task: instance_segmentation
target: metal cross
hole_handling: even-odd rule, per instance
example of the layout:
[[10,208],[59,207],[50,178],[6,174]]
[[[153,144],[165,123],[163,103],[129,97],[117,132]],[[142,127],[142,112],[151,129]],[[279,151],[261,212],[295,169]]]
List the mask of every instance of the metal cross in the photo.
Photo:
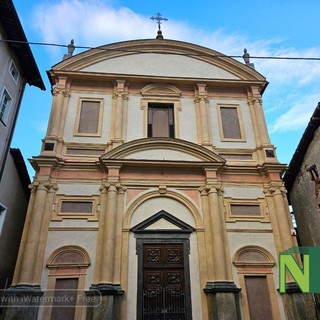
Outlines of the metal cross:
[[156,17],[150,17],[151,20],[157,20],[158,27],[159,31],[161,29],[160,24],[161,26],[161,21],[168,21],[168,19],[163,17],[162,18],[160,13],[158,13],[157,12]]

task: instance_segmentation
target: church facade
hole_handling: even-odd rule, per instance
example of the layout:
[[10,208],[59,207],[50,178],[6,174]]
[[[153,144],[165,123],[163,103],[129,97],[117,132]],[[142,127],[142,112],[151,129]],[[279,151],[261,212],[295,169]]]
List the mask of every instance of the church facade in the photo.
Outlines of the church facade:
[[[251,67],[215,51],[189,43],[160,39],[148,39],[122,42],[99,47],[68,58],[55,65],[48,73],[53,89],[53,103],[47,131],[40,155],[33,157],[32,164],[36,171],[23,237],[11,292],[54,298],[27,309],[29,319],[83,319],[258,319],[312,319],[311,311],[304,308],[310,301],[294,289],[281,296],[278,292],[278,253],[296,245],[284,187],[281,176],[285,166],[279,163],[269,138],[262,106],[262,95],[267,85],[266,79]],[[56,300],[64,295],[74,297],[73,302],[62,308]],[[16,308],[7,308],[7,317],[13,316]]]

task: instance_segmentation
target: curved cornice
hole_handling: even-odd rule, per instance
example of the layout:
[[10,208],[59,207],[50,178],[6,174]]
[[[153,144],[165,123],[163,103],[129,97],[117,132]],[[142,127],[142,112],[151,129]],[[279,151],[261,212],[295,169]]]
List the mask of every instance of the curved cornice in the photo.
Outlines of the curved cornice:
[[123,159],[128,156],[135,153],[139,152],[139,151],[164,149],[178,151],[198,158],[202,162],[219,163],[222,165],[227,161],[221,157],[217,154],[201,146],[191,142],[179,139],[163,138],[142,138],[144,139],[139,139],[128,142],[108,152],[100,157],[100,161],[109,160],[116,160]]
[[184,55],[206,62],[227,71],[243,80],[250,81],[260,81],[265,82],[265,77],[253,69],[234,59],[214,50],[190,43],[172,40],[144,39],[142,40],[136,40],[120,42],[98,47],[84,52],[62,61],[52,67],[52,71],[78,71],[84,68],[104,60],[135,54],[144,53],[169,54]]

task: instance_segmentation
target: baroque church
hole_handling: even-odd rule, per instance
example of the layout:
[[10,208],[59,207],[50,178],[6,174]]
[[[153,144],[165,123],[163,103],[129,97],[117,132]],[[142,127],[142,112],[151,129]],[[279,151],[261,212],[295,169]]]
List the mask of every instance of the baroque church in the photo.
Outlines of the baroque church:
[[[5,310],[5,319],[13,319],[22,314],[28,319],[125,319],[129,320],[158,319],[202,320],[211,319],[313,319],[311,297],[301,294],[292,279],[285,294],[279,294],[279,252],[297,246],[287,202],[286,193],[281,177],[286,166],[278,162],[274,146],[270,142],[262,105],[262,96],[268,83],[248,60],[243,63],[211,49],[190,43],[164,39],[160,29],[156,39],[126,41],[102,46],[74,55],[70,43],[70,53],[48,71],[53,93],[52,107],[46,135],[43,139],[41,153],[31,160],[36,173],[31,189],[31,196],[13,283],[6,294],[19,297],[19,302],[12,300],[11,307]],[[24,296],[32,296],[27,309],[21,302]],[[69,297],[68,303],[61,302],[63,297]]]

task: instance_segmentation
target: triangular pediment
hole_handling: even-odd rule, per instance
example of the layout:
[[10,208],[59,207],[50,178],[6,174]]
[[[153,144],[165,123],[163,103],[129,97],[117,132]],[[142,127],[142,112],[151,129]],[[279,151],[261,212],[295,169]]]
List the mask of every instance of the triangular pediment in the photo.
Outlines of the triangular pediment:
[[161,138],[145,138],[143,139],[139,139],[128,142],[108,152],[100,157],[100,161],[113,160],[120,160],[127,161],[125,160],[150,161],[159,161],[166,162],[164,161],[204,163],[202,162],[213,163],[223,165],[226,161],[217,154],[210,150],[204,147],[191,142],[179,139]]
[[168,231],[166,232],[185,233],[190,233],[195,230],[193,227],[177,218],[171,214],[163,210],[162,210],[147,219],[133,227],[131,231],[135,233],[144,233],[157,232],[161,231],[163,232]]

